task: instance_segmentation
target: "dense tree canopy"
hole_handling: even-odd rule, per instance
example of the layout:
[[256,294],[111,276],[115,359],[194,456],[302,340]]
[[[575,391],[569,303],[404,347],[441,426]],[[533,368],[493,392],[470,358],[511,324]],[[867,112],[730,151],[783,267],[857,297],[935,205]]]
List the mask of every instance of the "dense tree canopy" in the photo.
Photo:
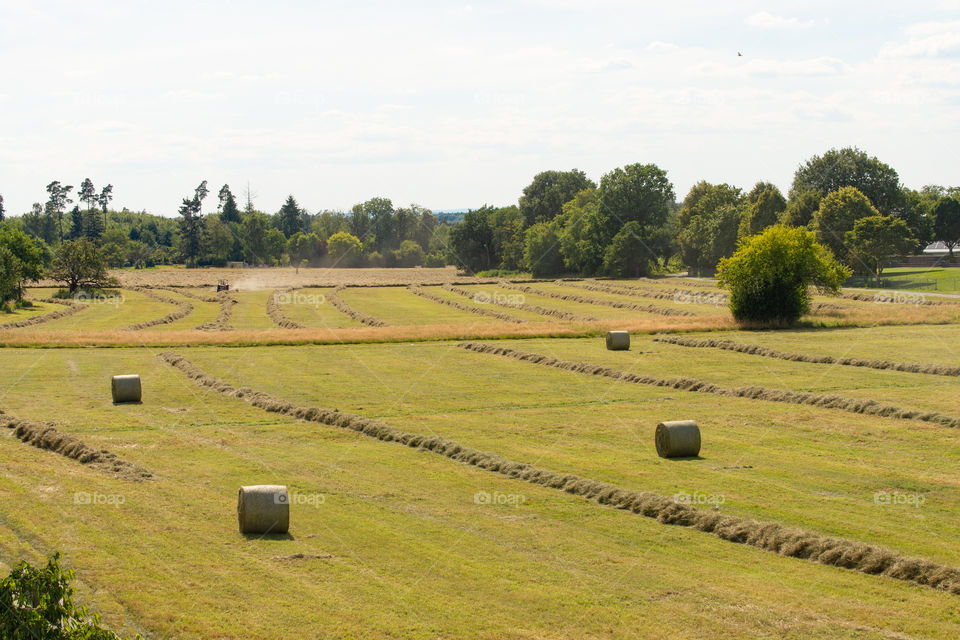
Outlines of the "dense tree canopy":
[[533,181],[524,189],[519,201],[519,210],[523,217],[525,226],[529,227],[538,222],[549,222],[561,214],[563,205],[584,189],[597,186],[583,172],[577,169],[573,169],[569,171],[544,171],[534,176]]
[[862,218],[880,215],[866,196],[854,187],[844,187],[827,195],[823,200],[810,225],[816,235],[817,241],[830,249],[841,262],[849,264],[849,249],[846,244],[846,233],[853,230],[856,221]]
[[951,257],[953,256],[953,249],[960,241],[960,198],[947,196],[940,199],[933,211],[933,236],[935,240],[942,242],[947,246]]
[[851,252],[854,268],[858,270],[867,269],[874,274],[879,282],[883,270],[890,260],[902,257],[912,252],[918,241],[910,234],[910,230],[904,220],[891,216],[878,216],[862,217],[855,222],[853,230],[846,233],[846,243]]
[[790,191],[791,200],[798,198],[806,191],[815,190],[827,195],[844,187],[854,187],[864,194],[878,211],[886,215],[901,211],[905,204],[905,199],[901,187],[898,174],[893,168],[859,149],[846,147],[842,149],[832,149],[820,156],[813,156],[796,171]]

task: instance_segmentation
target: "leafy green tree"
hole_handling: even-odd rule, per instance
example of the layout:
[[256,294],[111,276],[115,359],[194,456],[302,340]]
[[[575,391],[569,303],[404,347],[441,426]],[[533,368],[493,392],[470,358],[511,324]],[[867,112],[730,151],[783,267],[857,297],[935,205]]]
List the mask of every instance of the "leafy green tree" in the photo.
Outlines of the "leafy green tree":
[[561,253],[567,270],[582,275],[594,275],[602,268],[604,260],[604,251],[608,241],[606,234],[606,226],[600,214],[598,197],[596,188],[587,188],[578,193],[573,199],[563,205],[563,213],[557,220],[561,228],[559,235]]
[[349,232],[351,228],[350,221],[347,215],[338,211],[324,211],[317,215],[311,224],[311,231],[324,241],[334,234],[342,231]]
[[208,193],[207,182],[205,179],[195,190],[194,198],[190,199],[184,198],[179,211],[180,216],[181,250],[188,266],[196,266],[197,262],[201,255],[203,247],[203,233],[204,229],[201,210],[203,200]]
[[261,212],[255,211],[245,214],[240,229],[240,236],[242,244],[244,259],[251,264],[267,264],[269,260],[269,254],[266,242],[266,237],[269,226],[269,218]]
[[879,285],[883,269],[892,260],[912,253],[917,244],[917,239],[911,235],[909,227],[904,220],[896,217],[879,215],[861,218],[855,222],[853,230],[846,233],[846,243],[855,257],[855,261],[868,267],[875,276]]
[[5,253],[2,266],[0,266],[0,303],[12,299],[21,300],[23,295],[23,286],[28,281],[38,281],[42,276],[44,264],[48,256],[45,246],[35,241],[23,231],[10,225],[2,225],[0,229],[0,247]]
[[624,224],[632,220],[639,224],[641,237],[645,242],[653,236],[657,229],[661,228],[666,224],[670,210],[675,198],[674,191],[665,171],[653,164],[642,164],[638,163],[615,169],[602,177],[598,192],[599,210],[605,221],[607,235],[612,238]]
[[101,240],[101,248],[107,265],[112,268],[117,268],[125,266],[127,262],[131,243],[127,234],[124,233],[122,229],[116,227],[103,233]]
[[496,256],[494,234],[489,224],[488,217],[489,208],[485,207],[479,210],[469,211],[464,215],[463,221],[451,229],[449,238],[450,256],[454,263],[472,273],[488,270],[496,266]]
[[[372,236],[374,249],[381,252],[395,245],[394,224],[394,212],[391,200],[387,198],[377,197],[367,201],[362,205],[364,210],[370,219],[370,232]],[[365,243],[367,238],[360,236]]]
[[410,240],[403,240],[398,251],[399,255],[399,266],[408,268],[424,265],[425,257],[422,247],[416,241]]
[[100,616],[92,614],[85,608],[74,603],[74,591],[70,583],[74,578],[74,572],[62,568],[59,552],[49,557],[44,568],[35,568],[24,561],[14,567],[10,574],[0,582],[0,637],[16,640],[121,640],[120,636],[101,627]]
[[953,259],[953,249],[960,241],[960,198],[947,196],[940,199],[933,210],[933,217],[934,221],[933,228],[935,240],[942,242],[948,247],[949,255]]
[[223,264],[229,259],[234,247],[234,235],[228,224],[224,222],[221,216],[208,215],[204,219],[205,229],[203,236],[206,241],[206,251],[215,263],[219,264]]
[[113,184],[108,184],[102,188],[97,200],[98,203],[103,213],[104,219],[104,230],[106,230],[108,226],[108,207],[113,198],[112,191],[113,193]]
[[69,185],[63,185],[58,181],[53,181],[45,187],[49,195],[48,204],[48,211],[56,218],[59,231],[59,241],[63,243],[63,214],[66,206],[73,202],[68,195],[74,187]]
[[78,199],[85,204],[88,211],[92,210],[97,201],[97,193],[93,184],[89,178],[85,178],[82,182],[78,194]]
[[685,198],[677,216],[677,240],[681,257],[685,265],[698,274],[711,273],[721,258],[731,256],[735,250],[744,200],[741,189],[725,183],[713,184],[702,181],[693,186]]
[[328,253],[334,262],[334,266],[350,267],[359,265],[362,259],[362,244],[359,238],[349,233],[341,231],[334,234],[327,241],[327,249]]
[[351,215],[349,219],[349,228],[343,231],[348,231],[353,235],[362,241],[366,239],[371,229],[371,221],[369,212],[365,210],[363,204],[355,204],[351,211]]
[[645,239],[645,235],[641,226],[637,221],[631,220],[614,236],[610,244],[605,250],[603,267],[607,274],[617,277],[639,277],[648,275],[651,270],[651,265],[656,257]]
[[79,289],[91,288],[96,289],[112,285],[114,281],[108,275],[104,256],[101,250],[86,237],[61,244],[55,255],[49,276],[54,280],[66,284],[70,292],[74,293]]
[[239,224],[241,221],[241,217],[236,200],[230,189],[228,184],[224,184],[218,193],[218,213],[222,222]]
[[277,264],[282,262],[282,258],[285,253],[287,239],[279,229],[272,228],[267,231],[265,239],[265,245],[271,264]]
[[275,220],[276,227],[284,234],[285,240],[304,229],[304,213],[301,209],[292,195],[289,195],[285,202],[276,215]]
[[814,215],[819,208],[823,195],[820,191],[814,190],[807,190],[797,195],[793,195],[788,203],[786,208],[779,221],[786,226],[801,227],[807,227],[811,224]]
[[78,205],[71,210],[70,216],[71,222],[68,238],[72,240],[86,236],[84,228],[84,217]]
[[861,218],[881,215],[865,195],[854,187],[843,187],[835,191],[827,194],[821,202],[820,207],[814,216],[810,226],[815,233],[817,241],[829,248],[840,261],[846,263],[849,258],[849,251],[845,244],[847,232],[853,230],[855,222]]
[[832,149],[820,156],[814,156],[796,170],[790,193],[790,200],[798,198],[804,191],[817,190],[825,195],[845,187],[854,187],[864,194],[881,213],[888,215],[900,210],[906,203],[897,172],[893,168],[859,149],[847,147],[842,149]]
[[82,231],[83,235],[94,240],[98,240],[102,237],[104,230],[104,226],[103,221],[100,217],[99,212],[95,209],[86,209],[81,213],[82,223]]
[[508,206],[499,208],[485,207],[481,210],[486,211],[487,222],[492,235],[492,262],[497,268],[507,270],[518,270],[522,268],[523,263],[524,241],[523,218],[517,206]]
[[[739,232],[740,237],[756,234],[771,226],[777,224],[787,205],[786,201],[778,188],[768,183],[758,183],[747,197],[747,206],[743,212],[740,223]],[[762,190],[758,192],[758,188],[767,184]]]
[[4,202],[2,194],[0,194],[0,223],[2,223],[5,219],[5,213]]
[[525,233],[525,241],[524,260],[534,277],[543,277],[562,273],[564,265],[555,222],[539,222],[528,228]]
[[596,187],[595,183],[586,177],[585,173],[577,169],[573,169],[569,171],[545,171],[537,174],[529,185],[523,189],[523,194],[519,200],[519,209],[524,221],[524,226],[528,227],[538,222],[549,222],[561,214],[563,205],[584,189]]
[[732,257],[720,260],[718,276],[720,286],[730,290],[730,308],[734,318],[740,321],[766,321],[793,322],[810,310],[810,287],[815,286],[823,293],[836,293],[851,273],[836,260],[827,248],[817,243],[812,232],[802,228],[778,226],[770,227],[761,234],[745,237]]
[[316,233],[305,233],[301,232],[296,234],[288,240],[286,249],[294,264],[311,263],[326,254],[326,242],[322,240]]

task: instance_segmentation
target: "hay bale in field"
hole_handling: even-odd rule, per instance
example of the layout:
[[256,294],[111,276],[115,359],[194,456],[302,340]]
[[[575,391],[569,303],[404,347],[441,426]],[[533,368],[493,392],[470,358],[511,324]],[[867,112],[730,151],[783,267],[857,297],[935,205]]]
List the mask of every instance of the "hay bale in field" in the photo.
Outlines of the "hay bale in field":
[[141,402],[142,396],[142,389],[140,375],[130,374],[132,375],[118,375],[112,377],[111,385],[113,402],[116,404],[123,403],[136,403]]
[[693,457],[698,455],[701,447],[701,436],[697,423],[691,420],[661,422],[657,425],[655,436],[655,442],[658,455],[665,458],[686,457]]
[[237,510],[240,533],[271,534],[283,534],[288,532],[289,524],[289,499],[287,488],[282,485],[256,485],[252,486],[243,486],[239,489]]
[[630,346],[630,337],[628,331],[609,331],[606,335],[606,346],[607,350],[629,350]]

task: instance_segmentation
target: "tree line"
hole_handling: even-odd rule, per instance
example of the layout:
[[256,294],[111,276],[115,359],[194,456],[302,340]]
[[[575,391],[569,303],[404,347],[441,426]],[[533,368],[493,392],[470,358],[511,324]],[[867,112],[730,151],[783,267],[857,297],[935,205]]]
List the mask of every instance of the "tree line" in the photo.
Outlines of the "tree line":
[[931,241],[943,241],[951,254],[960,241],[960,187],[928,186],[916,190],[904,187],[895,169],[858,148],[842,148],[810,158],[796,169],[787,197],[772,183],[759,181],[749,191],[727,184],[696,183],[679,203],[666,172],[655,164],[631,164],[605,173],[597,184],[578,169],[542,171],[525,187],[516,205],[468,210],[456,224],[441,223],[431,211],[419,206],[395,207],[389,198],[375,197],[354,206],[349,212],[324,210],[311,215],[291,194],[273,215],[255,209],[248,186],[243,208],[227,183],[218,190],[216,211],[203,212],[210,193],[206,179],[181,201],[177,219],[111,208],[112,184],[97,190],[88,177],[77,190],[56,180],[46,185],[47,199],[19,217],[8,218],[0,196],[0,299],[20,299],[23,284],[64,254],[93,255],[107,267],[142,267],[179,263],[189,266],[217,266],[236,261],[254,265],[370,267],[456,266],[470,273],[530,272],[535,276],[570,275],[632,277],[685,269],[697,274],[710,274],[746,240],[775,225],[807,228],[841,263],[856,272],[879,275],[892,258],[920,252]]

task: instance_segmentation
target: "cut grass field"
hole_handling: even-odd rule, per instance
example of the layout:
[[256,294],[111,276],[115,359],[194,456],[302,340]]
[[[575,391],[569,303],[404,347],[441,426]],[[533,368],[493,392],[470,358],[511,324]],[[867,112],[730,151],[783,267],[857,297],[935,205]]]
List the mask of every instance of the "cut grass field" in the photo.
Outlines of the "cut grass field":
[[[419,297],[403,287],[347,287],[339,295],[354,308],[390,324],[385,327],[363,327],[324,300],[331,287],[296,289],[282,311],[306,329],[278,329],[265,308],[273,289],[235,291],[229,331],[192,331],[216,317],[221,305],[182,294],[215,295],[208,290],[158,291],[195,305],[188,317],[138,333],[121,327],[164,316],[176,307],[127,292],[112,321],[95,307],[76,316],[76,328],[36,326],[0,332],[0,409],[18,418],[56,422],[57,429],[151,472],[152,480],[132,481],[22,442],[5,429],[0,434],[0,559],[7,567],[60,550],[78,575],[80,598],[116,629],[153,638],[437,638],[616,638],[631,637],[956,638],[960,633],[959,596],[908,582],[787,557],[651,518],[349,430],[279,415],[198,385],[157,355],[170,348],[212,376],[305,407],[340,409],[412,434],[435,436],[541,469],[692,502],[697,509],[787,526],[960,568],[959,431],[934,423],[626,382],[458,348],[458,338],[666,379],[693,378],[728,388],[752,386],[855,398],[960,417],[957,378],[774,359],[744,353],[655,342],[657,332],[726,339],[800,353],[959,365],[957,310],[845,301],[843,317],[816,316],[801,330],[737,331],[726,309],[703,305],[694,317],[664,317],[528,294],[528,303],[607,319],[586,325],[495,306],[525,321],[510,324]],[[289,536],[241,536],[236,526],[236,488],[249,484],[286,484],[293,495]],[[704,434],[700,459],[664,460],[656,456],[652,434],[658,421],[694,418]],[[143,380],[143,404],[112,405],[110,375],[139,372]],[[630,352],[606,351],[601,333],[604,328],[634,329]],[[486,309],[485,303],[430,285],[429,293]],[[544,290],[601,296],[563,283],[537,283]],[[473,283],[469,291],[510,296],[517,291]],[[633,283],[654,289],[687,286],[672,280]],[[612,299],[671,306],[672,302],[620,296]],[[70,348],[84,340],[114,348]]]

